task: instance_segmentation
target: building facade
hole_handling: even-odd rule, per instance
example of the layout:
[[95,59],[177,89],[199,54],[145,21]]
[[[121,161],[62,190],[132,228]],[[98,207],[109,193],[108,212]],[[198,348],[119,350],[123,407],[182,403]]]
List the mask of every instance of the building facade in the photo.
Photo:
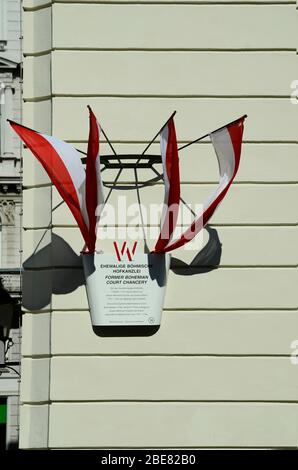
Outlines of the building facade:
[[[188,266],[197,253],[180,250],[172,255],[186,265],[170,271],[161,329],[153,336],[96,336],[91,327],[80,256],[83,242],[74,220],[38,162],[24,148],[23,291],[24,320],[23,325],[20,448],[296,448],[298,443],[298,368],[291,361],[291,345],[298,335],[297,290],[297,206],[297,133],[297,107],[291,100],[291,84],[297,77],[297,46],[295,1],[225,2],[150,1],[126,2],[24,0],[24,87],[23,120],[24,125],[70,142],[85,152],[88,135],[88,116],[85,105],[91,105],[118,152],[135,154],[141,151],[172,112],[177,109],[176,125],[179,143],[188,142],[242,115],[247,114],[241,167],[233,188],[211,221],[212,229],[204,232],[206,246],[218,237],[216,261],[212,257],[194,269]],[[198,204],[216,183],[217,169],[210,142],[206,140],[180,153],[183,198]],[[162,186],[142,190],[142,200],[162,201]],[[118,194],[114,192],[110,202],[117,204]],[[110,152],[104,141],[101,152]]]
[[15,371],[6,367],[0,368],[0,397],[2,409],[2,425],[4,436],[2,443],[7,449],[14,448],[18,445],[19,415],[19,378],[17,374],[19,369],[21,332],[20,327],[20,303],[21,225],[22,208],[21,181],[21,144],[11,130],[6,119],[21,120],[21,20],[21,0],[1,0],[0,5],[0,115],[1,122],[0,139],[0,276],[1,280],[0,295],[0,341],[3,346],[6,364],[14,367]]

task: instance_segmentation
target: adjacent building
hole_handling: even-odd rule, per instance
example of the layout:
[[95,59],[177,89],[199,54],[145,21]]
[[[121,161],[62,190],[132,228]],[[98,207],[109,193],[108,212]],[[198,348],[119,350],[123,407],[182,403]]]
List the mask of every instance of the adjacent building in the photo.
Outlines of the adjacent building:
[[[3,356],[5,356],[5,362],[18,372],[20,359],[20,341],[21,337],[20,322],[20,295],[21,233],[22,200],[21,165],[21,145],[18,139],[13,134],[6,119],[21,120],[21,90],[22,86],[21,71],[21,0],[1,0],[0,5],[0,145],[0,286],[0,341],[2,352],[1,362],[3,366]],[[18,446],[19,394],[19,378],[15,371],[7,367],[0,367],[0,392],[1,428],[4,436],[1,440],[1,447],[12,448]]]

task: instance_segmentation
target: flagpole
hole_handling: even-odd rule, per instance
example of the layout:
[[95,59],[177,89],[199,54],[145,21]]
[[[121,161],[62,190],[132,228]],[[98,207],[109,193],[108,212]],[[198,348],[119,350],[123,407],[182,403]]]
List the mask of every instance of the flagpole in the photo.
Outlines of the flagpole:
[[100,124],[100,127],[101,131],[105,138],[112,151],[116,157],[118,161],[119,164],[121,164],[121,161],[118,156],[112,144],[107,135],[101,126]]
[[141,158],[147,151],[152,144],[158,136],[160,133],[168,123],[175,115],[177,112],[178,111],[174,111],[172,114],[164,124],[159,130],[153,138],[146,147],[142,153],[139,157],[136,163],[137,166]]
[[[192,214],[195,218],[196,216],[196,214],[195,213],[185,201],[180,195],[180,200],[188,209]],[[156,174],[160,176],[162,180],[163,178],[164,180],[163,175],[164,174],[159,173],[155,168],[151,167],[150,169]]]
[[87,156],[87,153],[83,151],[76,148],[75,149],[75,150],[84,155]]
[[219,131],[222,129],[239,121],[246,118],[248,116],[245,114],[239,118],[224,125],[213,131],[202,136],[197,139],[186,144],[178,148],[178,152],[179,151],[186,148],[191,145],[209,136],[211,133]]

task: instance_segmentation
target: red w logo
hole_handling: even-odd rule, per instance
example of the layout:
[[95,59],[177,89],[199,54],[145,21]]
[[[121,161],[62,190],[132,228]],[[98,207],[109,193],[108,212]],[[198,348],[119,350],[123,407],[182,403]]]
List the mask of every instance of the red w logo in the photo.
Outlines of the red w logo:
[[131,251],[130,250],[128,247],[126,249],[126,241],[124,241],[120,252],[117,243],[117,242],[113,241],[118,261],[121,261],[125,251],[125,247],[128,260],[131,261],[136,249],[137,243],[137,241],[135,242]]

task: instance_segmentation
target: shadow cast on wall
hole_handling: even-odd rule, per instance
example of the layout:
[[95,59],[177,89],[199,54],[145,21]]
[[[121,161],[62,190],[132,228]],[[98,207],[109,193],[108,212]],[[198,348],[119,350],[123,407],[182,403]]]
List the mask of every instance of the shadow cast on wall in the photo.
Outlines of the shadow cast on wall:
[[[81,256],[76,254],[65,240],[56,234],[52,234],[52,241],[47,245],[38,251],[34,252],[23,264],[23,305],[25,309],[32,310],[38,310],[43,309],[50,305],[52,294],[61,295],[71,293],[79,287],[85,284],[85,280],[84,275]],[[217,268],[220,263],[222,248],[216,229],[206,226],[209,236],[208,242],[205,246],[194,258],[189,265],[178,258],[172,257],[171,264],[171,269],[175,274],[185,276],[203,274],[208,272]]]
[[23,308],[30,310],[39,310],[45,308],[50,305],[52,294],[62,295],[72,292],[85,283],[81,257],[76,254],[64,239],[52,233],[52,241],[47,245],[38,251],[34,252],[23,264]]
[[175,274],[180,275],[187,276],[199,274],[203,274],[215,269],[219,266],[221,258],[222,250],[222,245],[219,238],[217,231],[213,228],[207,225],[205,228],[209,235],[209,239],[207,243],[203,249],[197,253],[193,260],[188,264],[179,259],[172,256],[171,263],[171,269]]

